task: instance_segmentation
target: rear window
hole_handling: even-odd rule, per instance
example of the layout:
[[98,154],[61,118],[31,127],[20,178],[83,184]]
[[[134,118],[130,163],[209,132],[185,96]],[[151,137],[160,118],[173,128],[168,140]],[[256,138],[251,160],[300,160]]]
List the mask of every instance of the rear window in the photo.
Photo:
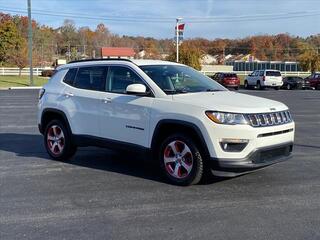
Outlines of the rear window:
[[73,85],[74,80],[77,72],[77,68],[71,68],[73,69],[69,69],[63,80],[63,82],[64,82],[69,85]]
[[266,71],[266,76],[276,76],[277,77],[281,76],[281,73],[278,71]]
[[95,67],[87,67],[79,68],[74,84],[75,87],[78,88],[92,90],[102,90],[106,79],[106,72],[107,68],[102,66],[99,66]]
[[237,78],[237,75],[233,73],[227,73],[223,75],[225,76],[223,77],[232,78]]

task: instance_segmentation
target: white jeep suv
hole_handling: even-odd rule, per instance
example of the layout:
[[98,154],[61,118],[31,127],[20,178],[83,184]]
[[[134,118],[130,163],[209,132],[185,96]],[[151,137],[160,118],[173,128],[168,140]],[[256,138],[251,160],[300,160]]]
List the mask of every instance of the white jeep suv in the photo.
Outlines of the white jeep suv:
[[151,159],[157,160],[165,176],[174,184],[187,185],[198,183],[206,171],[219,176],[237,176],[284,160],[291,156],[295,126],[287,106],[279,102],[229,91],[211,79],[191,68],[181,64],[163,61],[145,60],[107,59],[109,60],[90,60],[74,62],[60,67],[39,94],[38,117],[39,130],[44,136],[44,142],[47,152],[53,159],[66,160],[73,156],[77,147],[94,146],[144,153]]
[[277,89],[278,91],[283,84],[283,79],[280,71],[276,70],[256,70],[250,74],[246,77],[244,82],[244,86],[246,89],[252,86],[253,86],[260,90],[266,87]]

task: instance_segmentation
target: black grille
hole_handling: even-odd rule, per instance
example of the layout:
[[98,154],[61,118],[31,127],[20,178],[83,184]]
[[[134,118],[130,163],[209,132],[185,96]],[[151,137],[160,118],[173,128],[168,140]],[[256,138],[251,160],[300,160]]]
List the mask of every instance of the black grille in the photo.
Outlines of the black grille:
[[264,150],[260,152],[258,157],[253,160],[253,163],[264,163],[272,161],[279,158],[280,157],[284,157],[289,155],[292,151],[292,145],[286,145],[288,146],[284,146],[267,150]]
[[246,114],[245,116],[252,127],[263,127],[268,126],[281,125],[292,122],[292,118],[290,112],[288,111],[282,111],[280,112],[267,113],[251,114]]

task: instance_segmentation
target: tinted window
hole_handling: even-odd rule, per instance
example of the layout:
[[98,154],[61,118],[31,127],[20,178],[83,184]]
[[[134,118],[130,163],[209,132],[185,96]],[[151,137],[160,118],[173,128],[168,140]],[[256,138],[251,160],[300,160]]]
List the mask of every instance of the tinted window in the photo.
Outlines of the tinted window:
[[237,78],[237,75],[232,73],[227,73],[223,75],[225,76],[223,77],[232,78]]
[[118,93],[126,93],[126,89],[128,85],[133,84],[139,83],[145,85],[141,79],[130,69],[125,67],[115,66],[114,67],[110,67],[109,70],[108,74],[107,81],[106,91]]
[[259,76],[264,76],[264,71],[260,71]]
[[106,70],[107,68],[102,66],[99,66],[95,67],[87,67],[79,68],[75,81],[74,86],[78,88],[92,90],[102,90],[106,77]]
[[281,76],[281,73],[278,71],[266,71],[266,76],[278,76],[276,77]]
[[74,80],[78,69],[76,68],[72,68],[74,69],[69,69],[67,73],[64,78],[63,82],[67,83],[65,84],[73,85],[73,82]]

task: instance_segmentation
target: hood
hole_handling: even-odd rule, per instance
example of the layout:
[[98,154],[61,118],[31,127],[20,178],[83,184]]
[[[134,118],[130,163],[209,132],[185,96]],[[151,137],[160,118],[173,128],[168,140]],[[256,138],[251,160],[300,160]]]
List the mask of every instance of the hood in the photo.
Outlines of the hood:
[[220,111],[238,113],[263,113],[280,111],[289,109],[288,107],[282,103],[264,98],[243,94],[231,91],[219,91],[217,92],[206,92],[190,93],[173,95],[173,101],[177,101],[193,105],[198,106],[207,110]]

